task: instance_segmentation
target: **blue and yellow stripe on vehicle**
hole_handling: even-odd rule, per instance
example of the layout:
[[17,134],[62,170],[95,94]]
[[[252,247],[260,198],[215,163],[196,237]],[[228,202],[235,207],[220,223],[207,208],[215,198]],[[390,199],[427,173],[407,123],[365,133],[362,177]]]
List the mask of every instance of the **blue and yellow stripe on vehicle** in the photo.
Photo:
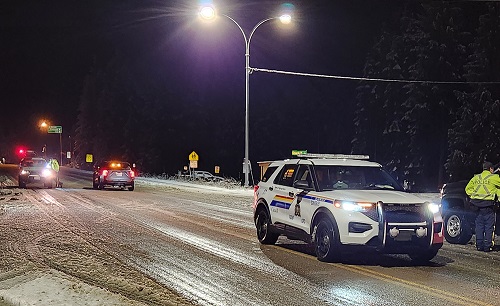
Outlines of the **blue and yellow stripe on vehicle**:
[[[270,205],[271,206],[279,208],[288,209],[293,201],[294,201],[294,197],[291,197],[279,195],[275,195]],[[308,199],[312,205],[318,205],[322,203],[325,204],[333,204],[334,200],[322,197],[313,196],[309,195],[305,195],[301,197],[303,198],[301,199]]]
[[272,206],[280,208],[289,209],[290,206],[294,199],[293,197],[282,196],[280,195],[275,195],[273,199],[270,204],[270,206]]
[[303,199],[307,199],[309,200],[311,204],[318,204],[322,203],[327,204],[333,204],[334,202],[334,200],[328,198],[311,195],[308,194],[303,196]]

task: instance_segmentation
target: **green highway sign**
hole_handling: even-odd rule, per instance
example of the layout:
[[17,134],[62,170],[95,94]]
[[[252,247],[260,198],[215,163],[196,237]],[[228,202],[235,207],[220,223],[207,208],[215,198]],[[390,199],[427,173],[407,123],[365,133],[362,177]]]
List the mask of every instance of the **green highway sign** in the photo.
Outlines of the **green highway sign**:
[[53,133],[62,134],[62,126],[49,126],[47,132],[49,133]]

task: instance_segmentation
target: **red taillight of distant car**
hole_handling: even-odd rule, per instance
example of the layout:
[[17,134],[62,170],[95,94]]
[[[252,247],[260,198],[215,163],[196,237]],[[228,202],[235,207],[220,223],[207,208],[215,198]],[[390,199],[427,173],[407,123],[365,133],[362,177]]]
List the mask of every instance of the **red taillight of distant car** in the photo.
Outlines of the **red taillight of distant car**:
[[108,174],[108,170],[102,170],[102,176],[107,176]]
[[134,171],[130,171],[130,177],[133,178],[135,177],[135,172]]

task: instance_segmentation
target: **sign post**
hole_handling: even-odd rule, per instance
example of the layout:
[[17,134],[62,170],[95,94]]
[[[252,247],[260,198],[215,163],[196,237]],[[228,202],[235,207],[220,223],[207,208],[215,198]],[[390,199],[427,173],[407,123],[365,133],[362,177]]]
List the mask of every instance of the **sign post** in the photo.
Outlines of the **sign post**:
[[63,155],[62,148],[62,126],[49,126],[47,130],[48,133],[52,133],[59,134],[60,146],[60,165],[62,165],[62,159]]
[[189,158],[188,156],[190,163],[190,169],[194,169],[198,168],[198,162],[199,158],[198,154],[194,151],[193,151],[189,154]]

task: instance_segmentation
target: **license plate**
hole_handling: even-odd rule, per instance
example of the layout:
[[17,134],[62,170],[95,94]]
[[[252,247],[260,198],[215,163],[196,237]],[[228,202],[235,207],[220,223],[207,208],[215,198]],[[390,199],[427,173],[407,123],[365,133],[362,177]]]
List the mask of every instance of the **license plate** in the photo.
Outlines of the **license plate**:
[[40,176],[34,176],[33,179],[35,181],[39,181],[41,179]]
[[401,230],[399,234],[399,235],[394,238],[395,241],[411,241],[412,239],[412,231],[405,231]]
[[120,172],[116,173],[116,176],[122,176],[122,174],[123,173]]

